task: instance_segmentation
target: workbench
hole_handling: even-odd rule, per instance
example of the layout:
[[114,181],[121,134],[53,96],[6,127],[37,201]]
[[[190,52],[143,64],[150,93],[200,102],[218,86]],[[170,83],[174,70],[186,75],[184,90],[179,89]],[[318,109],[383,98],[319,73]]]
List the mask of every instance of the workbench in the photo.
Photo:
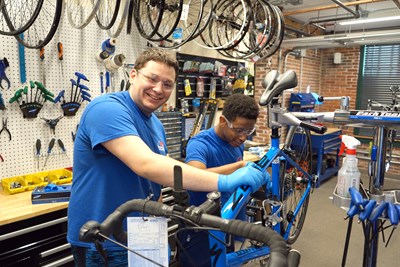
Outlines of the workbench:
[[[338,153],[340,149],[341,141],[340,136],[343,132],[339,129],[335,128],[328,128],[324,134],[312,133],[311,138],[313,158],[316,156],[316,168],[313,167],[314,173],[319,177],[316,183],[316,187],[319,187],[320,183],[328,179],[333,176],[337,175],[339,167],[339,158]],[[327,165],[323,157],[329,153],[334,153],[335,162],[333,166],[327,166]],[[296,144],[296,139],[301,140],[305,140],[300,137],[301,133],[296,133],[292,143]]]
[[43,266],[47,265],[58,266],[73,266],[73,258],[71,254],[70,246],[67,242],[66,238],[67,226],[67,214],[68,202],[63,202],[44,204],[32,204],[31,199],[32,191],[27,191],[10,195],[4,192],[0,185],[0,266]]

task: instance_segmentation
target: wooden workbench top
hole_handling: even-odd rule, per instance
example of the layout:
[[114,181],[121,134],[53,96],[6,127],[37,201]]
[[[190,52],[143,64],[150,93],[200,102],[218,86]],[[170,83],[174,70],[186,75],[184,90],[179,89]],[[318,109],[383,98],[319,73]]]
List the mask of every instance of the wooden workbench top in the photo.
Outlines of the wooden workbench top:
[[2,187],[0,185],[0,226],[3,225],[27,219],[59,210],[64,209],[68,207],[68,202],[64,202],[44,204],[32,204],[31,199],[31,195],[32,191],[28,191],[14,194],[10,195],[3,191]]

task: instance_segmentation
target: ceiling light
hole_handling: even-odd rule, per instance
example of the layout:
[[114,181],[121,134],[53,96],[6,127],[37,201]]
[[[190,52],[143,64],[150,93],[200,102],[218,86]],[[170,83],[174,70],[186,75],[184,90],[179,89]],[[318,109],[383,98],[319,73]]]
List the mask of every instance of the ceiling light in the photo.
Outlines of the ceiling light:
[[390,16],[388,17],[373,18],[361,19],[353,20],[349,21],[339,22],[339,24],[343,26],[348,25],[362,24],[366,23],[379,22],[395,20],[400,20],[400,16]]

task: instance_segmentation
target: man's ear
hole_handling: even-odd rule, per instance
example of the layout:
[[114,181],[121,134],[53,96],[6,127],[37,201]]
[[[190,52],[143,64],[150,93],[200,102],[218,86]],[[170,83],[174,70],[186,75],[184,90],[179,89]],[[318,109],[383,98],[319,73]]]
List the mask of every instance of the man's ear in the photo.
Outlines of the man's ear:
[[129,76],[129,80],[132,85],[133,82],[133,78],[137,75],[137,71],[134,69],[132,69]]

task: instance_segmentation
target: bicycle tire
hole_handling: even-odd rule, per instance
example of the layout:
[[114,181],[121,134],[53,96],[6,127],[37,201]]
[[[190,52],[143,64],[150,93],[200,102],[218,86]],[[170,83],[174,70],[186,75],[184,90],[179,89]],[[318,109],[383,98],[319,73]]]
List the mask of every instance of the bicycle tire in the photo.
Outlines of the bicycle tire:
[[268,41],[268,31],[270,27],[268,27],[269,21],[271,21],[271,14],[269,13],[268,6],[263,0],[252,1],[251,5],[252,15],[249,22],[249,28],[241,42],[241,44],[229,50],[218,50],[219,53],[227,57],[239,59],[244,59],[248,58],[254,54],[256,50],[260,48],[264,42]]
[[[226,0],[224,1],[218,1],[215,7],[211,18],[208,25],[199,36],[201,43],[194,40],[199,46],[208,49],[212,49],[216,50],[221,49],[230,49],[240,43],[240,41],[243,37],[249,26],[248,21],[249,11],[247,7],[250,6],[248,0]],[[222,36],[226,36],[229,32],[230,37],[224,42],[221,41]],[[241,16],[235,16],[234,12],[236,9],[236,12],[241,14]]]
[[[18,35],[13,36],[17,39],[17,41],[23,45],[27,48],[36,49],[41,48],[48,44],[51,40],[56,32],[61,19],[62,9],[63,0],[46,0],[43,4],[41,11],[38,16],[34,23],[24,33],[24,37],[23,39]],[[53,19],[50,17],[53,16]]]
[[134,12],[134,20],[140,35],[145,39],[149,39],[156,34],[157,30],[161,23],[163,15],[164,9],[163,7],[166,1],[162,0],[147,0],[145,1],[136,1],[136,6]]
[[119,11],[117,15],[116,21],[113,26],[109,29],[107,31],[107,35],[112,38],[117,38],[120,34],[124,26],[127,19],[129,9],[129,5],[130,1],[126,0],[122,0],[121,5]]
[[264,59],[273,55],[279,48],[280,47],[284,37],[285,29],[285,23],[283,15],[279,8],[275,6],[272,6],[275,12],[276,16],[277,27],[271,41],[265,44],[263,47],[257,54],[260,58],[258,59]]
[[[70,25],[74,28],[78,29],[82,29],[88,25],[95,16],[98,10],[102,0],[67,0],[67,15]],[[83,18],[82,16],[83,13]]]
[[[192,37],[197,31],[203,17],[204,3],[206,2],[203,0],[186,0],[181,2],[181,7],[179,13],[179,17],[177,17],[176,23],[171,27],[171,31],[165,35],[158,45],[160,47],[164,48],[175,49],[183,45],[187,42],[192,39]],[[175,34],[174,29],[181,29],[180,36],[179,33]],[[162,27],[159,27],[158,31],[156,35],[160,36],[159,33]],[[180,39],[179,40],[174,37],[179,35]],[[164,12],[164,16],[169,13]]]
[[107,30],[111,28],[114,24],[116,20],[120,6],[121,0],[104,0],[103,2],[102,0],[98,10],[95,15],[95,19],[98,26],[103,30]]
[[204,0],[203,5],[203,9],[202,16],[201,16],[199,24],[196,29],[194,33],[191,37],[189,41],[196,39],[206,28],[208,25],[213,13],[214,6],[213,0]]
[[[43,4],[43,0],[34,0],[30,2],[37,2],[35,8],[32,8],[32,4],[26,3],[18,8],[11,8],[16,5],[15,1],[2,0],[0,3],[0,7],[1,11],[0,16],[3,16],[3,18],[0,18],[0,21],[4,21],[1,23],[0,34],[9,36],[16,35],[20,34],[27,30],[34,22],[39,14]],[[33,11],[29,17],[23,17],[19,14],[23,14],[25,15],[31,11]],[[24,7],[26,11],[21,11]]]
[[[305,221],[309,202],[310,194],[307,195],[295,219],[293,213],[305,191],[309,180],[304,177],[304,174],[293,166],[289,166],[288,162],[282,161],[280,168],[280,178],[281,200],[283,204],[282,210],[281,235],[285,233],[289,223],[293,221],[293,224],[287,240],[288,244],[293,244],[299,236]],[[288,132],[285,147],[288,150],[292,152],[292,158],[296,163],[300,165],[303,170],[312,176],[312,157],[311,136],[310,131],[300,127],[291,126]],[[295,144],[292,143],[294,133],[299,133],[298,137],[302,140],[299,143],[297,138]]]

